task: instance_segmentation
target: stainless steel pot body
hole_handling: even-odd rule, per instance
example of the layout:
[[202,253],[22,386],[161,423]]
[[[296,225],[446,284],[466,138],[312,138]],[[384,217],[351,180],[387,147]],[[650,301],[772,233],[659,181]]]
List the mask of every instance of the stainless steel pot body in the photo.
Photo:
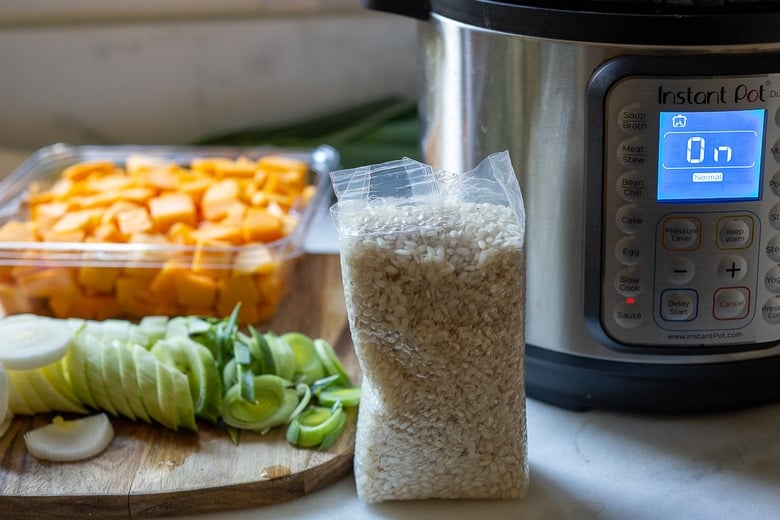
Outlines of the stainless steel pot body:
[[780,346],[736,353],[700,356],[664,356],[621,353],[603,346],[588,330],[583,311],[584,280],[600,273],[584,272],[584,250],[585,156],[584,143],[586,137],[585,104],[586,89],[592,73],[608,59],[624,54],[745,53],[780,50],[780,43],[702,47],[659,47],[588,43],[536,38],[488,30],[464,24],[433,13],[428,21],[420,23],[421,54],[421,116],[423,131],[422,147],[426,163],[452,171],[468,171],[489,153],[509,150],[520,183],[527,211],[527,306],[526,343],[537,347],[588,358],[658,364],[683,364],[723,362],[779,355]]

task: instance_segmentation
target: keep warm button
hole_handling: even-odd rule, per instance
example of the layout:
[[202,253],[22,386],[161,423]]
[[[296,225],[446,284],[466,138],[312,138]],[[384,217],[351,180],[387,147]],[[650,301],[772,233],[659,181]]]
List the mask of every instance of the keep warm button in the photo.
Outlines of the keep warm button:
[[691,321],[695,319],[698,312],[698,295],[694,290],[686,289],[681,290],[668,290],[663,292],[661,296],[661,308],[660,310],[662,319],[669,321]]
[[719,289],[715,292],[713,302],[713,315],[716,319],[725,320],[741,319],[746,317],[749,312],[750,293],[748,288],[744,287],[731,287]]

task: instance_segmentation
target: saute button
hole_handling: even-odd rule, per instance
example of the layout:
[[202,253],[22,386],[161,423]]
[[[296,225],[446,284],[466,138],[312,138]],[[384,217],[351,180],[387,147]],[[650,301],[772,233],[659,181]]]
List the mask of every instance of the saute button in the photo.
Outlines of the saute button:
[[613,316],[615,323],[624,328],[634,328],[641,324],[643,318],[642,313],[637,303],[631,303],[621,302],[616,305],[613,310]]
[[633,202],[641,200],[644,194],[646,183],[642,175],[637,170],[632,170],[619,176],[616,183],[616,189],[619,195],[626,201]]
[[618,272],[615,277],[614,284],[615,288],[620,295],[628,297],[636,296],[642,292],[642,279],[639,273],[632,269],[625,269]]
[[667,279],[672,283],[676,285],[682,285],[686,284],[692,280],[695,273],[695,264],[688,258],[682,257],[678,257],[667,264]]
[[640,241],[634,236],[630,236],[620,239],[615,246],[615,255],[619,262],[625,265],[635,265],[641,261],[643,253]]
[[701,224],[699,220],[695,218],[683,217],[669,217],[663,221],[663,246],[669,250],[693,250],[699,248]]
[[747,261],[743,257],[736,255],[727,255],[718,263],[718,274],[721,279],[727,282],[732,282],[740,280],[746,276],[748,268]]
[[629,234],[635,233],[640,230],[645,219],[644,214],[634,203],[620,207],[616,213],[615,221],[618,228],[623,232]]
[[718,223],[717,244],[720,249],[743,249],[749,247],[752,242],[752,227],[753,221],[751,217],[747,216],[742,216],[738,217],[726,217],[719,220]]
[[772,324],[780,324],[780,296],[776,295],[771,297],[766,301],[762,307],[762,314],[763,318],[767,323]]
[[698,296],[696,292],[692,290],[687,289],[685,290],[668,290],[663,292],[661,296],[661,316],[664,320],[671,321],[691,321],[696,318],[698,311]]
[[723,288],[716,291],[714,296],[713,307],[713,314],[715,318],[720,320],[744,318],[748,314],[749,308],[749,292],[747,288],[738,287],[736,288]]
[[764,279],[764,285],[770,292],[775,293],[780,293],[780,266],[775,266],[770,269],[767,272]]

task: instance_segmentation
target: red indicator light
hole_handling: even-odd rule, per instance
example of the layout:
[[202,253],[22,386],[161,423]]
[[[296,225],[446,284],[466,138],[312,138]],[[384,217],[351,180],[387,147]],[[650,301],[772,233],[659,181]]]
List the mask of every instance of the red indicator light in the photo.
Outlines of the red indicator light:
[[636,300],[632,297],[627,297],[625,301],[628,304],[634,304]]

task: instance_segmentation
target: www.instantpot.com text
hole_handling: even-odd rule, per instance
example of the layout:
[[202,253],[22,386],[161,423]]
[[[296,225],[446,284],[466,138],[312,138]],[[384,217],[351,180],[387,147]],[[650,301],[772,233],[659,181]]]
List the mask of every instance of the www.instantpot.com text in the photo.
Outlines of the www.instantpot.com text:
[[738,331],[716,331],[714,332],[690,333],[682,333],[668,334],[667,336],[669,340],[711,340],[715,339],[718,340],[733,339],[742,337],[742,332]]

